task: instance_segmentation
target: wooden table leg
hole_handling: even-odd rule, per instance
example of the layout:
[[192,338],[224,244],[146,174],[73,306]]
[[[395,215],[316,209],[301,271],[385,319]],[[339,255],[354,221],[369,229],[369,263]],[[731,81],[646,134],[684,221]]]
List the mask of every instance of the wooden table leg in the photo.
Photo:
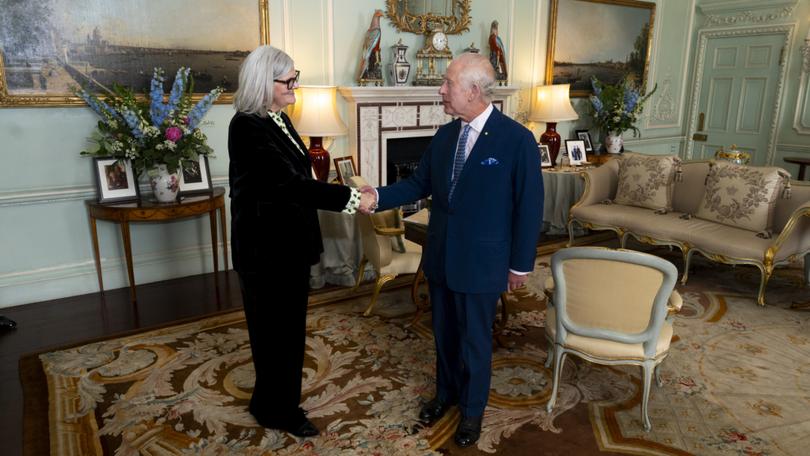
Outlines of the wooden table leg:
[[94,217],[90,215],[90,223],[94,255],[95,264],[97,275],[99,287],[99,291],[103,293],[104,290],[102,274],[100,262],[100,257],[98,241],[97,228],[96,221]]
[[218,286],[219,258],[219,251],[217,243],[217,230],[216,209],[214,209],[209,212],[210,227],[212,244],[212,252],[214,268],[214,272],[215,286],[219,287]]
[[131,295],[131,300],[133,304],[137,302],[134,275],[132,254],[131,247],[130,228],[128,222],[124,221],[120,223],[125,252],[126,263]]
[[224,205],[219,208],[221,229],[223,246],[224,264],[224,270],[227,272],[229,268],[228,265],[229,263],[228,246],[227,229],[225,207]]

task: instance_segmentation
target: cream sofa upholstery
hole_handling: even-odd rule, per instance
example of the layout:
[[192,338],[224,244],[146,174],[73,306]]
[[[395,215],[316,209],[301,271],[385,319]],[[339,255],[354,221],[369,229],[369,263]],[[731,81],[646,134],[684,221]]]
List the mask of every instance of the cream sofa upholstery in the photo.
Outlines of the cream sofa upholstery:
[[684,271],[681,282],[685,284],[688,279],[690,260],[695,251],[714,261],[729,264],[750,264],[760,269],[761,277],[757,300],[760,305],[765,305],[765,288],[775,266],[795,261],[803,257],[805,282],[810,285],[810,183],[790,181],[790,198],[776,198],[773,216],[771,238],[763,238],[752,231],[684,215],[696,213],[704,195],[704,185],[711,166],[708,161],[683,162],[681,166],[681,178],[673,183],[672,210],[664,213],[650,209],[619,204],[604,204],[615,198],[618,182],[619,160],[613,159],[600,167],[584,171],[585,187],[583,195],[570,211],[568,227],[572,244],[574,223],[593,230],[612,230],[620,236],[622,248],[630,236],[647,244],[676,246],[682,251],[684,259]]

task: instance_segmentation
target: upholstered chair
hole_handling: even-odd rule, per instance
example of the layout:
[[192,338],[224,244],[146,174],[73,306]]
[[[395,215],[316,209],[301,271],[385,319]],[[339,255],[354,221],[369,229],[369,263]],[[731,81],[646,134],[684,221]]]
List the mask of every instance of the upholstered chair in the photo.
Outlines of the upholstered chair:
[[641,366],[643,375],[643,392],[641,408],[642,421],[646,432],[652,428],[648,415],[648,404],[652,375],[656,375],[657,384],[661,386],[659,367],[668,354],[673,333],[672,316],[682,306],[682,299],[674,288],[677,277],[677,269],[672,263],[656,256],[635,251],[594,247],[576,247],[561,250],[552,255],[551,266],[553,281],[552,304],[547,311],[546,336],[549,342],[549,355],[547,366],[553,360],[553,387],[547,409],[550,413],[555,404],[562,367],[567,354],[573,354],[590,362],[608,365],[628,364]]
[[[377,278],[371,300],[364,312],[364,316],[369,316],[378,298],[380,291],[385,284],[401,274],[415,274],[420,263],[422,247],[404,238],[404,227],[401,214],[399,209],[391,209],[369,215],[357,213],[356,217],[359,226],[363,251],[363,256],[358,271],[358,276],[354,289],[358,288],[361,282],[366,263],[371,263]],[[367,185],[366,181],[360,176],[354,176],[349,179],[349,185],[356,188]]]

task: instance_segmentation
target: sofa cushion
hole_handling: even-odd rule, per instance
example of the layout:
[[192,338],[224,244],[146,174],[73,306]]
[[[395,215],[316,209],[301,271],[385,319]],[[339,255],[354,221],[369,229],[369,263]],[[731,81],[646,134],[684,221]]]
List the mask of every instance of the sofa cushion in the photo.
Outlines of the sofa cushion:
[[707,176],[704,197],[695,215],[702,219],[757,232],[770,230],[772,223],[774,205],[789,178],[787,172],[777,167],[759,167],[734,164],[726,161],[714,161]]
[[656,210],[672,210],[672,195],[674,178],[681,161],[679,157],[670,155],[646,155],[627,152],[623,155],[619,165],[617,194],[614,200],[617,204],[621,204],[648,208]]

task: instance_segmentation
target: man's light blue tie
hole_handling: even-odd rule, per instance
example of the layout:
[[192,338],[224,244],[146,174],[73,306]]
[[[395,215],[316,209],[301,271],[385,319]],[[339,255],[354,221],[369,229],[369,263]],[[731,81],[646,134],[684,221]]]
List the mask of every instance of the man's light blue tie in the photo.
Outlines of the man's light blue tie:
[[465,155],[468,136],[469,136],[470,126],[468,123],[464,128],[459,139],[455,156],[450,188],[449,193],[449,200],[452,200],[453,194],[458,178],[462,171],[466,159]]

